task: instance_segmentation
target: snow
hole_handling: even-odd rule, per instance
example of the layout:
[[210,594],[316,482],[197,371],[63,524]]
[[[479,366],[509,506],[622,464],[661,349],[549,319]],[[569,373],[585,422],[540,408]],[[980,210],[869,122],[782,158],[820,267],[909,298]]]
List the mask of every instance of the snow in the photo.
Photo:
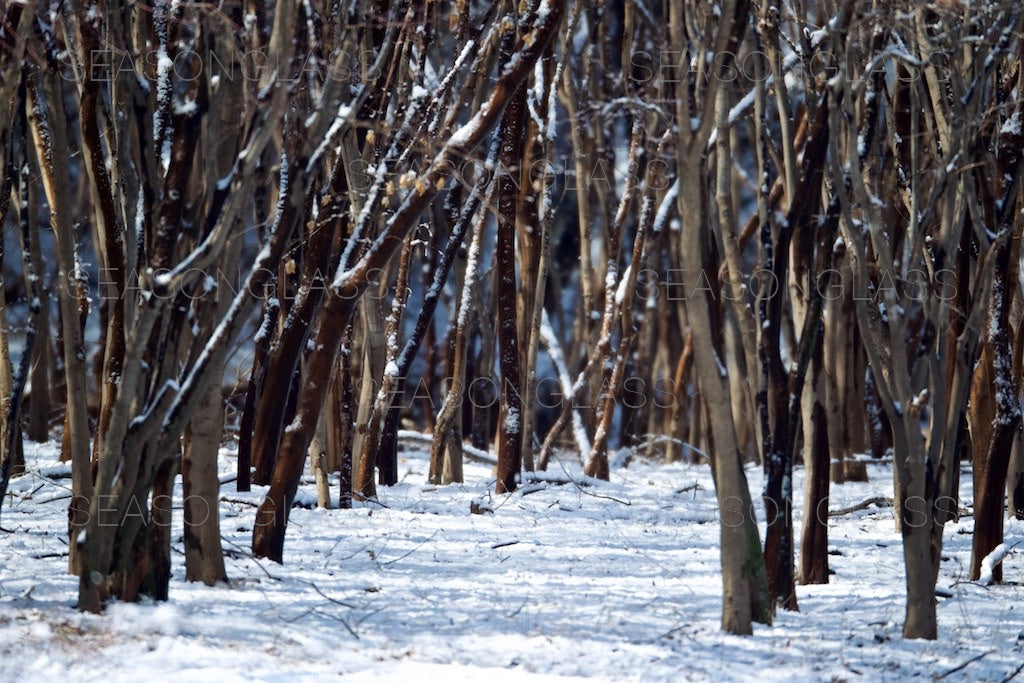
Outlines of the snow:
[[168,106],[171,93],[171,82],[170,77],[174,64],[167,51],[167,21],[166,8],[162,3],[158,3],[154,12],[154,18],[155,30],[158,36],[156,84],[157,104],[153,114],[153,129],[156,144],[160,147],[160,157],[163,174],[167,172],[170,160],[169,147],[164,143],[169,143],[170,136],[166,130],[165,110]]
[[343,127],[349,124],[353,114],[351,106],[347,104],[341,104],[330,127],[322,140],[307,163],[306,168],[307,173],[311,172]]
[[466,144],[480,127],[482,119],[481,115],[483,108],[465,124],[453,133],[449,139],[448,144],[455,147]]
[[680,188],[680,180],[677,178],[659,205],[652,227],[652,232],[659,235],[662,232],[677,199]]
[[[283,566],[248,556],[255,507],[266,487],[242,494],[225,484],[220,505],[229,584],[212,587],[184,582],[180,482],[175,490],[171,596],[169,603],[112,604],[101,617],[74,610],[78,578],[66,574],[67,502],[62,482],[42,474],[57,463],[59,443],[25,444],[29,475],[12,481],[0,535],[0,657],[3,680],[362,680],[525,681],[894,680],[938,678],[969,661],[948,680],[1004,680],[1024,661],[1024,585],[984,585],[966,580],[973,523],[969,516],[947,525],[939,581],[938,641],[903,641],[900,635],[905,600],[901,542],[889,508],[870,507],[830,518],[831,584],[797,587],[801,612],[779,612],[772,627],[757,625],[751,638],[721,633],[719,534],[713,485],[708,465],[650,463],[636,456],[628,469],[613,469],[611,483],[582,477],[579,463],[562,460],[514,494],[494,496],[492,466],[467,463],[465,485],[426,486],[427,452],[400,452],[401,484],[379,488],[379,502],[355,502],[352,510],[292,510]],[[891,464],[868,462],[871,482],[833,485],[829,506],[834,511],[876,496],[892,496]],[[1002,563],[1008,580],[1018,580],[1024,568],[1024,553],[1010,552]],[[960,491],[968,508],[972,497],[969,471],[963,472]],[[234,452],[221,452],[220,472],[235,472]],[[1020,542],[1024,528],[1008,524],[1007,546]],[[306,502],[312,501],[313,477],[307,474],[300,489]],[[763,484],[758,467],[747,468],[752,491]],[[794,490],[801,490],[802,469],[796,468]],[[470,514],[470,502],[477,502],[486,514]]]
[[173,110],[175,114],[180,115],[185,115],[185,116],[194,114],[197,110],[197,102],[193,99],[188,99],[183,101],[175,101]]
[[519,409],[509,406],[505,415],[503,424],[505,431],[509,433],[518,433],[521,429]]
[[625,271],[624,271],[616,289],[615,298],[615,305],[621,305],[625,299],[627,286],[630,280],[631,265],[626,267]]
[[1000,129],[1000,133],[1004,135],[1021,135],[1021,115],[1019,111],[1015,111],[1011,117],[1005,120]]
[[1011,552],[1011,547],[1005,543],[1001,543],[982,559],[981,566],[981,573],[977,583],[984,585],[990,585],[993,581],[993,574],[995,569],[1006,557]]

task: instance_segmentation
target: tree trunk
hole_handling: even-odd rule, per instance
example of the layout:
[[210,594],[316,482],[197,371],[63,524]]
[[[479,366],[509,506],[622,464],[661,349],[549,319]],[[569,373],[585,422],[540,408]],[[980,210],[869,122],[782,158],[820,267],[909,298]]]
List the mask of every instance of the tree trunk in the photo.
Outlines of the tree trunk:
[[828,552],[828,509],[830,476],[828,435],[826,411],[822,401],[825,394],[825,382],[822,370],[823,362],[823,341],[819,338],[802,402],[805,492],[801,539],[799,576],[801,585],[829,583]]
[[[32,355],[31,378],[31,397],[29,403],[29,418],[26,434],[31,440],[41,443],[49,441],[49,424],[51,407],[50,384],[51,351],[50,340],[49,309],[45,305],[32,309],[30,322],[36,331],[36,338],[31,350]],[[28,168],[27,162],[22,173],[22,197],[26,207],[22,217],[22,249],[29,257],[30,270],[26,269],[26,277],[31,273],[37,277],[35,289],[43,301],[42,283],[43,269],[39,237],[40,232],[37,212],[39,199],[37,186],[27,180]],[[32,283],[26,283],[29,290],[33,289]]]
[[[687,281],[687,311],[694,342],[695,367],[699,378],[703,403],[707,408],[714,451],[710,451],[721,520],[720,540],[723,587],[722,629],[735,634],[751,634],[753,620],[770,624],[771,616],[764,562],[750,495],[735,438],[728,384],[715,342],[712,308],[716,305],[709,291],[698,289],[699,283]],[[682,239],[680,243],[682,261],[687,273],[718,272],[705,260],[703,194],[700,182],[684,183],[679,200],[679,214],[684,217]],[[681,175],[688,178],[703,178],[699,161],[684,157]]]
[[1007,476],[1007,494],[1009,505],[1009,513],[1019,520],[1024,520],[1024,440],[1019,433],[1014,440],[1013,450]]
[[[500,393],[497,448],[498,468],[495,489],[497,494],[515,491],[522,464],[522,405],[516,299],[511,293],[516,291],[515,237],[518,200],[517,184],[512,175],[521,163],[526,109],[526,87],[522,84],[514,94],[505,112],[498,134],[501,144],[498,198],[496,258],[499,286],[502,293],[498,300],[498,335],[500,378]],[[503,38],[503,62],[511,58],[511,47],[515,34],[510,29]]]
[[[1010,279],[1011,248],[1009,239],[1004,239],[996,248],[986,348],[990,351],[979,364],[985,363],[991,376],[990,391],[986,392],[994,408],[994,414],[990,423],[991,435],[988,441],[972,439],[975,448],[985,448],[983,465],[976,459],[975,476],[982,481],[975,483],[975,530],[973,536],[970,579],[975,581],[981,576],[983,559],[1003,541],[1004,507],[1008,467],[1015,437],[1021,425],[1021,412],[1015,379],[1013,375],[1009,325],[1009,316],[1016,278]],[[1002,566],[998,565],[992,568],[993,581],[1002,581]]]
[[68,169],[68,147],[60,81],[57,75],[35,73],[29,80],[29,121],[51,217],[51,226],[56,237],[58,270],[56,285],[61,316],[66,394],[66,438],[72,464],[72,496],[69,513],[69,571],[76,574],[80,567],[80,551],[79,536],[87,524],[89,503],[93,488],[90,464],[90,434],[86,403],[88,392],[82,329],[79,323],[79,306],[73,277],[77,270],[74,230],[69,212],[64,210],[71,188]]
[[380,306],[380,297],[373,295],[361,298],[359,320],[362,327],[363,352],[355,428],[355,437],[353,451],[355,458],[354,465],[359,465],[355,470],[354,494],[366,499],[376,497],[374,474],[377,452],[375,448],[368,450],[364,448],[371,428],[370,419],[381,378],[384,373],[387,348],[384,320]]
[[253,434],[255,429],[257,409],[261,402],[262,388],[266,376],[271,330],[280,313],[280,306],[276,299],[264,305],[263,321],[254,338],[254,355],[242,413],[240,417],[237,464],[237,477],[236,490],[240,492],[249,491],[251,487],[252,471]]
[[186,433],[182,462],[185,565],[187,581],[200,581],[210,586],[227,580],[222,550],[219,517],[220,485],[218,474],[218,455],[223,435],[224,413],[220,382],[216,382],[205,393]]
[[316,482],[317,502],[317,507],[321,509],[331,509],[331,504],[328,477],[327,454],[328,449],[327,442],[327,409],[331,402],[329,400],[324,403],[324,408],[321,412],[314,435],[309,447],[309,458]]

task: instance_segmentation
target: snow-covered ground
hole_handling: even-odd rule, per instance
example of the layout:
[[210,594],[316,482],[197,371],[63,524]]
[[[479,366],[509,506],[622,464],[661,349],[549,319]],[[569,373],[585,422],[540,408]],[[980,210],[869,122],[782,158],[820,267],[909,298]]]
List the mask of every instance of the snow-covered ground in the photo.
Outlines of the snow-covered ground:
[[[14,481],[3,511],[0,538],[0,680],[275,680],[455,681],[560,680],[581,677],[609,680],[890,680],[948,675],[945,679],[1003,681],[1024,663],[1024,542],[1004,562],[1007,585],[984,586],[966,581],[972,519],[947,524],[941,575],[940,636],[934,643],[901,640],[904,587],[901,544],[889,509],[870,507],[830,519],[831,584],[797,587],[801,612],[777,614],[775,627],[757,626],[751,638],[721,633],[718,529],[712,484],[707,466],[636,463],[612,472],[612,482],[530,484],[513,495],[493,497],[490,467],[467,464],[465,485],[425,486],[426,455],[402,454],[403,483],[380,492],[380,503],[361,503],[351,510],[294,509],[288,534],[284,567],[248,556],[255,506],[263,491],[240,494],[226,483],[221,510],[230,585],[212,588],[184,583],[180,512],[176,520],[171,602],[161,604],[113,604],[102,617],[75,611],[76,578],[66,574],[66,516],[69,480],[55,478],[57,445],[27,445],[30,474]],[[891,493],[891,475],[884,465],[870,465],[871,482],[832,487],[832,510]],[[1007,543],[1024,541],[1024,524],[1008,525]],[[553,475],[580,480],[578,467],[555,465]],[[762,477],[754,467],[747,472],[756,499]],[[963,476],[964,504],[970,504],[970,479]],[[235,467],[229,451],[220,463],[226,473]],[[470,514],[473,501],[494,511]]]

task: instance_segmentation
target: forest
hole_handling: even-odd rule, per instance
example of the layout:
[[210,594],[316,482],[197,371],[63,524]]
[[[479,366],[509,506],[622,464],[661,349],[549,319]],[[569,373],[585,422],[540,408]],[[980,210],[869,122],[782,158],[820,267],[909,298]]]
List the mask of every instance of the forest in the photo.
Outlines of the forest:
[[[1024,252],[1024,7],[1008,0],[569,0],[137,0],[7,0],[0,13],[0,634],[35,604],[2,588],[41,570],[61,585],[47,607],[91,628],[126,603],[174,609],[176,592],[241,585],[238,573],[266,578],[326,547],[365,554],[350,537],[415,490],[423,513],[496,525],[517,504],[515,539],[495,538],[493,548],[540,539],[549,513],[520,506],[569,494],[614,516],[648,495],[657,533],[667,533],[681,490],[708,504],[699,531],[714,557],[715,628],[735,637],[772,632],[838,579],[846,592],[869,591],[876,571],[866,563],[852,577],[836,569],[859,545],[844,516],[869,521],[889,554],[895,639],[935,641],[952,623],[950,582],[982,589],[993,603],[1020,604],[1024,507]],[[1024,615],[999,616],[1018,640],[992,680],[1024,671]],[[602,532],[582,511],[560,543]],[[343,604],[313,582],[312,612]],[[379,539],[404,530],[378,521],[371,525]],[[657,495],[640,484],[681,476]],[[630,535],[638,564],[650,549]],[[0,654],[18,651],[0,635]]]

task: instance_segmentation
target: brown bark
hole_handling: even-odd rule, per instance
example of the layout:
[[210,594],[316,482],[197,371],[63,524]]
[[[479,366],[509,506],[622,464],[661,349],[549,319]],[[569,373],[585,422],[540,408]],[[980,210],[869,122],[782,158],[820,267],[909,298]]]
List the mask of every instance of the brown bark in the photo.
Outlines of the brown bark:
[[200,401],[200,405],[186,432],[182,461],[184,537],[186,581],[199,581],[209,585],[227,580],[221,543],[219,516],[220,486],[217,463],[223,433],[224,411],[220,383],[216,382],[210,387]]
[[[411,192],[392,216],[371,249],[351,268],[338,273],[323,310],[306,371],[310,377],[326,377],[336,355],[342,335],[351,318],[357,298],[369,284],[370,275],[386,263],[436,193],[439,180],[443,179],[458,158],[480,143],[497,121],[553,35],[561,19],[564,3],[555,3],[540,23],[533,41],[521,51],[519,60],[504,72],[490,92],[487,104],[474,119],[475,124],[446,142],[421,178],[423,191]],[[253,553],[281,563],[288,514],[301,475],[306,453],[328,386],[327,382],[307,383],[297,404],[295,418],[283,435],[270,489],[257,514],[253,535]],[[355,228],[362,234],[362,225]]]
[[[984,456],[975,458],[975,525],[969,578],[975,580],[980,577],[983,559],[1003,540],[1004,508],[1007,474],[1013,442],[1022,421],[1015,379],[1012,373],[1009,322],[1009,314],[1016,278],[1010,279],[1011,248],[1009,239],[1004,239],[996,248],[989,318],[989,331],[981,364],[986,366],[991,377],[986,394],[992,402],[991,432],[987,441],[971,435],[976,449],[984,447]],[[995,582],[1002,581],[1002,565],[993,566],[992,576]]]
[[74,250],[75,236],[70,214],[65,208],[70,189],[68,162],[69,151],[59,78],[55,73],[41,73],[37,71],[29,78],[29,122],[51,218],[51,225],[57,240],[58,275],[56,285],[61,316],[66,397],[66,437],[72,464],[72,499],[69,515],[69,535],[72,540],[69,553],[69,567],[72,573],[78,572],[80,546],[76,541],[86,525],[88,501],[92,498],[89,441],[90,436],[86,404],[87,386],[82,328],[79,323],[79,306],[72,276],[76,269]]
[[823,399],[825,391],[824,381],[822,340],[819,338],[802,402],[805,491],[800,553],[799,577],[801,585],[829,583],[828,550],[829,453],[827,419]]
[[82,63],[79,83],[81,140],[97,218],[96,227],[98,251],[103,265],[100,295],[104,305],[106,324],[103,333],[102,377],[99,414],[93,451],[94,467],[105,434],[108,429],[122,371],[125,351],[125,304],[124,291],[127,278],[123,236],[124,228],[118,219],[112,180],[105,162],[105,155],[101,139],[101,99],[100,84],[94,77],[98,73],[93,64],[93,57],[100,52],[101,37],[100,14],[87,12],[85,5],[78,5],[76,16],[81,42],[80,58]]
[[[498,465],[495,493],[507,493],[515,490],[522,465],[523,414],[516,299],[508,293],[516,292],[515,236],[517,211],[519,203],[517,185],[513,175],[517,175],[522,158],[526,108],[526,85],[518,86],[506,109],[498,134],[501,146],[499,157],[497,230],[496,255],[498,285],[504,294],[499,297],[497,314],[500,379],[500,394],[497,443]],[[514,32],[509,30],[503,40],[505,55],[503,61],[511,60],[511,49]]]

